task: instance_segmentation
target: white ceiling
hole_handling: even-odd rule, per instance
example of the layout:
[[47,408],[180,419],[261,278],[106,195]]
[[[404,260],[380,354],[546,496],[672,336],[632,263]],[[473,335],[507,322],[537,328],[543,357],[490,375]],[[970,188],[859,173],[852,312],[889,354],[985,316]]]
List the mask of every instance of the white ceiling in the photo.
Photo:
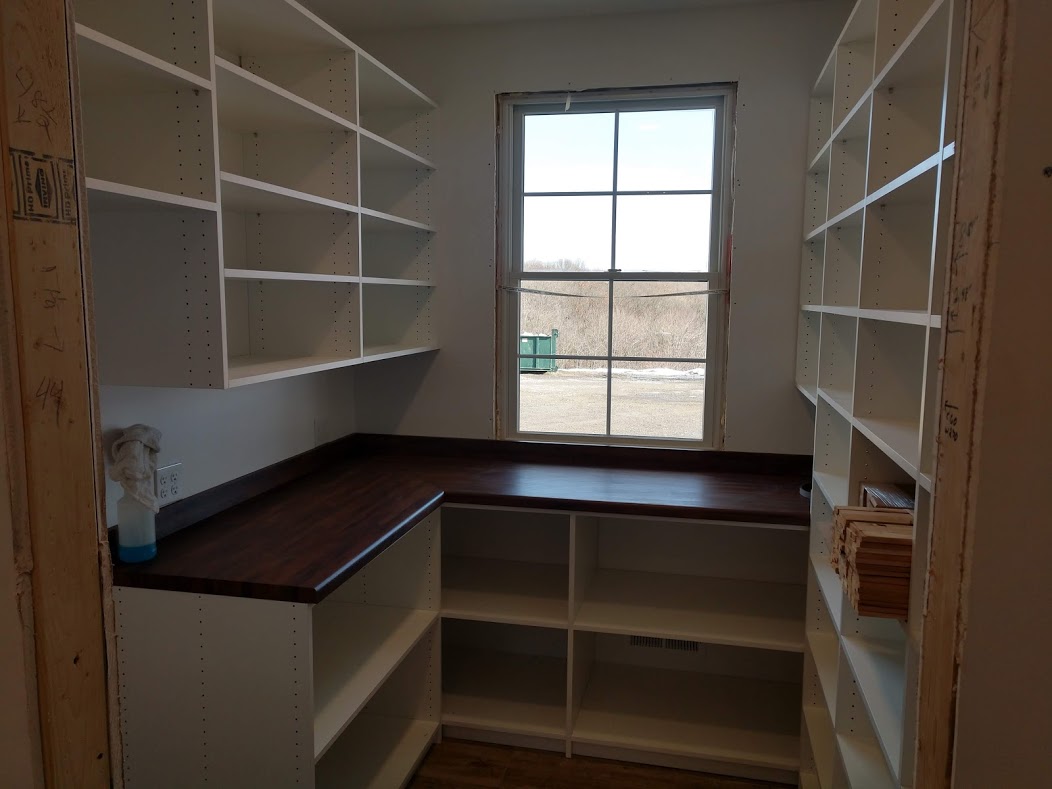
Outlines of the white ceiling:
[[741,5],[763,2],[784,2],[788,0],[304,0],[322,16],[350,32],[354,31],[503,22],[601,15],[685,10],[722,5]]

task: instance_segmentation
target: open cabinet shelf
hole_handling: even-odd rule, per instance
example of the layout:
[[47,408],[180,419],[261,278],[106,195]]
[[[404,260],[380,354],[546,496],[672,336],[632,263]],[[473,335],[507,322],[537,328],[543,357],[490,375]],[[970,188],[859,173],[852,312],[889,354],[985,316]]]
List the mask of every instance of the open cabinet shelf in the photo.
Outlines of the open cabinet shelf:
[[[436,351],[430,307],[432,236],[430,121],[436,105],[296,0],[180,0],[164,5],[123,0],[76,0],[84,137],[96,279],[100,374],[102,384],[224,388]],[[124,231],[148,211],[157,214],[152,235]],[[127,299],[133,282],[153,279],[157,295]],[[172,244],[171,253],[154,262],[158,238]],[[129,324],[143,327],[138,338],[126,337]],[[359,106],[370,131],[359,133]]]
[[[928,535],[937,414],[943,297],[955,161],[954,129],[961,55],[963,0],[859,0],[812,92],[808,153],[796,384],[805,393],[814,386],[816,410],[806,661],[804,773],[824,787],[909,787],[916,736],[909,696],[916,681],[918,649],[903,634],[919,627],[927,554],[921,541]],[[910,623],[856,615],[828,556],[833,507],[857,504],[864,482],[894,483],[913,489],[917,495]],[[816,174],[828,172],[825,215],[816,206]]]
[[793,771],[799,768],[800,684],[748,679],[613,663],[596,662],[590,669],[590,676],[571,735],[574,744],[600,745]]

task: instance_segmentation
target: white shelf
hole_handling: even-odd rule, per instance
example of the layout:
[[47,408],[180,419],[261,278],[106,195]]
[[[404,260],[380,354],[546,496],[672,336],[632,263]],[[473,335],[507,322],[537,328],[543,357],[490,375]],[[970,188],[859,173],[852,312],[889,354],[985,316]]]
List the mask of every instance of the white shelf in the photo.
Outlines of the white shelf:
[[858,738],[838,734],[837,740],[840,753],[851,789],[898,789],[888,773],[881,752],[876,745]]
[[828,710],[834,709],[836,696],[839,653],[839,641],[836,633],[821,633],[813,632],[806,635],[817,671],[820,683]]
[[568,624],[568,595],[569,571],[566,565],[543,564],[502,560],[447,556],[443,558],[442,593],[442,616],[448,618],[562,628]]
[[864,702],[882,751],[893,775],[899,776],[901,764],[905,693],[905,670],[906,666],[905,641],[896,642],[856,637],[844,637],[844,651]]
[[941,326],[941,316],[933,316],[923,310],[898,310],[863,308],[827,305],[808,304],[802,306],[801,310],[807,312],[853,317],[884,322],[923,326],[928,325]]
[[853,421],[858,430],[862,433],[893,461],[915,480],[918,476],[919,452],[919,421],[872,418],[857,418]]
[[360,210],[362,217],[362,232],[392,232],[417,231],[434,232],[434,228],[429,225],[390,214],[363,206]]
[[815,779],[820,785],[829,789],[833,788],[832,777],[836,757],[835,748],[836,742],[829,713],[821,708],[806,705],[803,710],[804,723],[807,728],[813,756],[818,773]]
[[571,738],[576,742],[791,771],[799,770],[800,685],[608,663],[592,665],[591,676]]
[[415,772],[437,734],[438,725],[435,721],[414,720],[367,714],[363,714],[356,719],[316,768],[315,785],[318,789],[388,789],[405,785]]
[[86,96],[110,94],[147,93],[197,89],[210,91],[212,86],[210,81],[86,26],[76,23],[78,63],[82,91]]
[[627,635],[657,636],[716,644],[796,652],[802,652],[804,647],[803,615],[806,591],[804,586],[597,568],[572,625],[576,630]]
[[406,110],[425,112],[435,109],[437,105],[420,91],[368,54],[359,50],[359,100],[363,116],[369,111]]
[[846,476],[823,472],[814,472],[814,481],[832,507],[845,506],[849,500],[848,481]]
[[225,209],[258,213],[281,213],[330,212],[355,213],[359,210],[353,205],[306,193],[235,174],[223,172],[220,174],[222,204]]
[[295,0],[214,0],[213,9],[216,44],[220,47],[235,52],[240,55],[249,54],[255,55],[320,51],[352,52],[356,49],[349,40]]
[[168,193],[89,177],[86,181],[91,210],[112,211],[170,211],[174,209],[190,209],[215,213],[219,208],[215,202]]
[[356,276],[337,275],[249,269],[227,269],[223,272],[227,280],[276,281],[307,282],[351,284],[359,283],[360,278]]
[[434,623],[436,612],[377,606],[358,605],[331,600],[314,608],[314,639],[313,648],[314,670],[314,759],[320,759],[354,717]]
[[835,628],[839,629],[842,612],[843,597],[842,590],[842,584],[839,577],[828,561],[828,557],[812,556],[812,566],[819,583],[819,588]]
[[360,362],[365,363],[408,356],[424,354],[434,352],[439,350],[437,346],[430,345],[426,346],[405,347],[395,346],[382,346],[366,345],[364,354]]
[[357,131],[356,125],[232,63],[218,57],[215,59],[218,88],[218,115],[222,130],[246,133],[269,131]]
[[566,734],[566,661],[560,658],[471,649],[448,650],[443,657],[443,675],[442,724],[524,735],[563,738]]
[[363,359],[355,356],[315,356],[281,357],[239,356],[228,359],[229,386],[234,387],[345,367],[362,363]]
[[368,285],[396,286],[415,287],[434,287],[434,282],[423,280],[394,278],[376,277],[366,277],[364,276],[360,278],[362,283]]
[[817,389],[797,383],[797,388],[812,405],[817,405]]
[[841,390],[834,389],[829,387],[819,387],[818,392],[818,396],[820,397],[832,407],[846,420],[850,422],[852,420],[851,411],[851,393]]
[[360,152],[362,170],[402,170],[435,169],[434,164],[427,159],[368,130],[361,129]]

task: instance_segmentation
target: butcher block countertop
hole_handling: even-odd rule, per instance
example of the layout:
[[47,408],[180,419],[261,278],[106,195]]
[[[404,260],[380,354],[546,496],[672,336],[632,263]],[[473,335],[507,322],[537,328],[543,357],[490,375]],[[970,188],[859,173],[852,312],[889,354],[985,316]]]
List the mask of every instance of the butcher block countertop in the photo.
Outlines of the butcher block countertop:
[[140,565],[115,565],[115,585],[315,604],[442,504],[468,504],[694,520],[750,522],[806,530],[809,520],[809,502],[798,490],[810,477],[811,458],[807,456],[657,450],[355,435],[166,507],[158,518],[159,533],[175,531],[159,541],[158,558]]

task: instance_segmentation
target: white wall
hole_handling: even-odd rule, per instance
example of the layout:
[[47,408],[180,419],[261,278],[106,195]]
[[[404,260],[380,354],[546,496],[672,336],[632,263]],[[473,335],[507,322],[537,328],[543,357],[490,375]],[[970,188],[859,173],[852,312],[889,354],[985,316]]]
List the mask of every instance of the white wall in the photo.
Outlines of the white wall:
[[[794,377],[805,148],[810,89],[850,8],[841,2],[806,1],[765,6],[723,7],[686,13],[653,14],[408,31],[351,37],[440,103],[434,155],[439,172],[434,176],[438,271],[435,316],[442,350],[434,360],[389,367],[356,380],[359,430],[484,438],[494,435],[495,213],[495,95],[508,92],[715,82],[739,82],[734,242],[728,371],[726,448],[736,450],[810,453],[813,440],[812,411],[795,388]],[[336,22],[321,0],[313,5]]]
[[[246,386],[226,391],[119,387],[101,387],[101,408],[106,450],[115,429],[142,422],[158,428],[163,434],[159,463],[183,462],[184,497],[210,488],[354,431],[353,379],[356,374],[369,374],[353,370],[341,370]],[[116,524],[116,503],[122,492],[119,485],[107,479],[107,514],[110,525]]]

